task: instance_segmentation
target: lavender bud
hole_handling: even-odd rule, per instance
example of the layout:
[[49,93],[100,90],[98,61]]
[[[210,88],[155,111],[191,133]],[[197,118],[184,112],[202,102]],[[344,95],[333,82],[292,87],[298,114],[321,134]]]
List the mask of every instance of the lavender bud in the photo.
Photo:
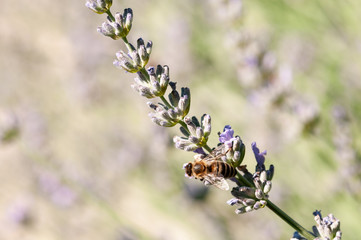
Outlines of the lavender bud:
[[126,19],[124,20],[123,21],[124,29],[127,29],[128,33],[129,32],[132,26],[133,18],[133,14],[132,9],[128,8],[126,10],[125,8],[123,15],[123,19]]
[[108,11],[110,8],[112,4],[112,0],[87,0],[87,2],[85,4],[86,8],[87,7],[94,12],[100,14],[102,14]]
[[289,240],[307,240],[301,236],[298,232],[294,232],[293,237]]
[[192,151],[192,152],[199,148],[198,145],[194,144],[191,144],[187,146],[182,150],[188,151]]
[[138,54],[143,62],[144,61],[145,61],[147,57],[147,52],[146,54],[145,46],[144,42],[142,38],[139,38],[137,41],[137,50]]
[[255,177],[253,181],[256,188],[261,190],[262,192],[263,187],[263,183],[261,181],[259,177]]
[[244,199],[241,201],[243,205],[248,206],[253,206],[256,202],[256,200],[249,198],[245,198],[247,199]]
[[181,98],[178,104],[178,108],[182,110],[183,114],[183,117],[187,115],[189,111],[190,107],[190,103],[191,99],[190,92],[189,88],[182,88],[181,91]]
[[261,201],[258,201],[253,205],[253,209],[256,210],[261,209],[259,208],[265,207],[259,202]]
[[[131,58],[133,61],[134,68],[137,68],[138,70],[138,71],[143,67],[145,66],[142,66],[140,57],[137,51],[137,50],[134,49],[134,50],[128,52],[128,54]],[[134,48],[130,43],[129,45],[133,48]]]
[[142,96],[149,98],[152,98],[153,96],[154,95],[150,92],[149,88],[147,88],[141,85],[132,84],[131,87],[135,90]]
[[201,127],[197,127],[196,132],[196,134],[197,138],[201,139],[203,137],[204,133],[202,128]]
[[204,133],[204,137],[207,139],[211,132],[211,119],[210,115],[206,114],[204,116],[203,114],[202,121],[202,125]]
[[177,107],[178,105],[178,101],[179,103],[180,97],[178,91],[174,90],[168,95],[168,97],[170,102],[172,106]]
[[189,136],[189,141],[195,144],[198,144],[200,139],[195,136],[191,136],[193,135]]
[[[146,46],[146,52],[149,56],[151,54],[152,50],[153,43],[150,41],[149,40]],[[167,75],[170,73],[166,72],[164,73]]]
[[251,206],[246,206],[245,209],[246,212],[249,212],[253,211],[253,207]]
[[176,119],[177,117],[177,113],[173,110],[175,109],[169,109],[168,112],[170,116],[172,119]]
[[267,178],[267,174],[266,171],[262,171],[260,174],[260,180],[262,183],[266,182]]
[[190,117],[185,117],[184,120],[185,124],[186,123],[191,134],[191,135],[196,136],[197,127],[196,126],[193,122]]
[[227,201],[228,206],[229,205],[232,206],[236,205],[237,206],[242,205],[241,201],[240,200],[236,198],[233,198]]
[[154,93],[155,92],[159,92],[160,90],[160,85],[155,74],[150,74],[150,85]]
[[241,214],[252,211],[253,210],[252,207],[248,206],[244,206],[244,207],[239,208],[235,210],[236,215],[237,214]]
[[147,102],[147,105],[154,110],[158,109],[157,108],[157,105],[151,102]]
[[[137,41],[137,52],[141,61],[141,63],[140,65],[144,67],[148,63],[150,55],[147,51],[142,38],[139,38]],[[150,42],[148,42],[147,46],[150,45],[151,47],[152,43]]]
[[181,97],[179,102],[178,104],[178,108],[183,112],[184,112],[183,116],[186,116],[189,110],[189,99],[187,95],[182,97]]
[[175,126],[170,123],[159,118],[151,116],[151,121],[155,123],[160,126],[165,127],[170,127]]
[[272,186],[272,182],[271,181],[267,181],[264,187],[263,191],[266,195],[267,194],[270,192]]
[[237,167],[242,163],[244,157],[245,151],[245,147],[239,136],[235,136],[237,137],[233,138],[232,148],[233,152],[233,157],[232,157],[234,162],[234,166]]
[[191,143],[188,139],[182,138],[178,136],[176,136],[173,138],[173,142],[175,143],[176,148],[178,148],[187,151],[193,151],[200,147],[198,147],[196,144]]
[[188,131],[184,128],[183,127],[182,125],[180,128],[180,130],[184,136],[189,137],[190,135]]
[[178,116],[182,116],[182,111],[177,107],[175,108],[174,109],[174,110],[177,115]]
[[171,121],[172,121],[172,119],[169,114],[168,111],[161,111],[160,114],[161,117],[166,120]]
[[[162,97],[163,96],[165,92],[169,82],[169,75],[164,73],[163,72],[160,76],[160,77],[159,81],[162,93]],[[165,66],[163,67],[167,67],[167,68],[169,67]]]
[[333,232],[337,232],[340,228],[340,221],[336,219],[337,220],[333,220],[335,221],[330,225],[330,227],[332,231]]
[[235,163],[235,165],[233,166],[238,167],[240,165],[239,160],[240,162],[240,157],[241,155],[239,151],[235,151],[233,155],[233,159]]
[[235,210],[235,213],[238,214],[242,214],[246,212],[245,207],[241,207],[243,208],[239,208]]
[[269,168],[266,172],[267,174],[267,178],[268,180],[272,180],[274,173],[274,165],[271,164]]
[[259,200],[261,201],[256,202],[258,209],[260,208],[264,208],[266,206],[267,202],[268,201],[263,200]]
[[239,198],[255,198],[255,189],[248,187],[244,187],[245,186],[241,187],[237,187],[232,189],[231,193],[234,197]]
[[265,195],[261,189],[256,189],[255,192],[255,197],[258,199],[264,199],[265,197]]

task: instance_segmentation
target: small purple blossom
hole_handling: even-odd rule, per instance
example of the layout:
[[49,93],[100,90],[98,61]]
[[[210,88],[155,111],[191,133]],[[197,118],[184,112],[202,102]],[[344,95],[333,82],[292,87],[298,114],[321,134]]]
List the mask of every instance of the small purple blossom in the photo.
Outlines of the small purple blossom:
[[229,124],[224,127],[223,133],[220,133],[219,136],[219,141],[225,145],[226,147],[231,148],[232,146],[233,141],[237,138],[233,137],[234,131]]
[[192,152],[199,154],[206,155],[207,155],[204,151],[202,147],[198,148]]
[[260,151],[257,146],[255,141],[251,144],[257,163],[257,165],[260,166],[264,165],[265,159],[265,157],[264,157],[267,153],[267,151],[266,150],[260,153]]

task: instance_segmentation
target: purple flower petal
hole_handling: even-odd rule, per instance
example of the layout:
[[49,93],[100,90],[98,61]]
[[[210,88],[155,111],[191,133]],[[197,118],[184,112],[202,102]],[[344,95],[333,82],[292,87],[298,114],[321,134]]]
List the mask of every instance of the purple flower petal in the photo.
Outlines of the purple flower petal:
[[233,140],[237,139],[233,137],[234,131],[229,124],[224,127],[223,133],[220,133],[219,136],[219,140],[220,142],[225,144],[228,148],[232,147]]
[[256,145],[256,142],[254,142],[250,145],[252,145],[252,149],[254,153],[257,163],[257,165],[261,166],[264,165],[265,159],[265,157],[264,157],[267,153],[267,151],[266,150],[260,153],[260,151]]

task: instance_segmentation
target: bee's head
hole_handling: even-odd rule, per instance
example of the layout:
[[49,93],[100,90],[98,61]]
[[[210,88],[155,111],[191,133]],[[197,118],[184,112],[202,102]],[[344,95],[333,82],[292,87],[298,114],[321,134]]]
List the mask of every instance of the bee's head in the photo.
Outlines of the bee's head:
[[192,176],[192,163],[188,162],[190,163],[186,163],[183,165],[183,169],[185,169],[185,176],[191,178]]

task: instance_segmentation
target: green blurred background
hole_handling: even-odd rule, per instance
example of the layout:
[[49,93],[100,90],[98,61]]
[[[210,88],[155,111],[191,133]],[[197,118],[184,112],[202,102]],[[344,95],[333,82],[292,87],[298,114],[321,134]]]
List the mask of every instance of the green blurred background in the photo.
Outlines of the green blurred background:
[[[115,68],[112,64],[116,51],[124,48],[122,42],[103,37],[95,31],[106,16],[93,14],[84,5],[85,1],[3,0],[0,9],[0,133],[2,139],[0,149],[0,239],[112,239],[116,240],[147,239],[289,239],[295,231],[266,208],[243,215],[234,214],[235,208],[225,205],[231,194],[215,188],[204,188],[202,183],[184,178],[182,164],[193,159],[193,154],[173,148],[172,137],[180,133],[177,128],[167,129],[156,126],[149,119],[146,101],[130,88],[134,75]],[[134,43],[139,36],[154,43],[150,65],[169,64],[171,77],[178,87],[189,86],[192,94],[191,114],[199,117],[205,113],[212,115],[212,133],[209,146],[217,145],[217,132],[229,123],[248,146],[244,163],[252,169],[255,163],[250,147],[251,142],[256,141],[261,150],[268,150],[266,165],[273,163],[276,169],[270,199],[306,228],[314,225],[312,212],[319,208],[324,215],[332,212],[341,222],[344,239],[361,239],[361,139],[361,3],[357,0],[333,1],[320,0],[312,1],[291,0],[245,1],[192,1],[129,0],[113,2],[113,13],[129,7],[134,10],[134,23],[128,39]]]

